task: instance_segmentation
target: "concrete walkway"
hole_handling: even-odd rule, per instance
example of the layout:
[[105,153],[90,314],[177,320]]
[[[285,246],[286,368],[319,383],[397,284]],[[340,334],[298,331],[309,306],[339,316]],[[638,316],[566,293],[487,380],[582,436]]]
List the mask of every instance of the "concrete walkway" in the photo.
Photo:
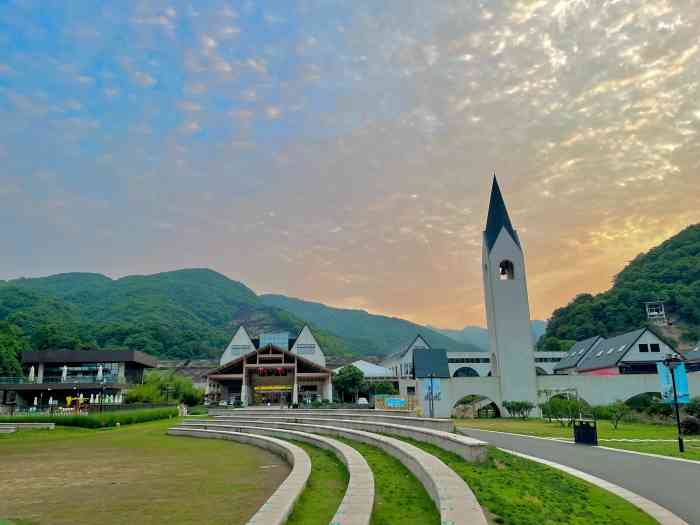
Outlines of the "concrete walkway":
[[640,495],[670,510],[691,524],[700,524],[700,504],[698,504],[698,486],[700,486],[700,467],[696,464],[670,460],[597,448],[557,441],[461,428],[460,432],[498,447],[512,450],[565,465],[596,476]]

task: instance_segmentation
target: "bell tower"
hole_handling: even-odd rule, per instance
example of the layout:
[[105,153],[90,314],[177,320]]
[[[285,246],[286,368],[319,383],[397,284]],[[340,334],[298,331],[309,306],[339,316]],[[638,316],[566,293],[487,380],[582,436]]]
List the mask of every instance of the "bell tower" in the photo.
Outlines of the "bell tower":
[[537,401],[537,392],[534,356],[534,337],[532,331],[523,250],[517,232],[513,227],[497,181],[494,175],[487,221],[483,239],[483,264],[485,299],[487,317],[492,375],[499,378],[502,401]]

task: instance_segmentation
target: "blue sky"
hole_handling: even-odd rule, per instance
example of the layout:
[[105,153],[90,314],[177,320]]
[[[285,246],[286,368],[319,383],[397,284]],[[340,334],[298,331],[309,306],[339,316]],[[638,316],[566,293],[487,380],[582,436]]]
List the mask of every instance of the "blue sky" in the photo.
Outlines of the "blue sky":
[[698,167],[700,12],[692,0],[524,0],[505,2],[401,0],[329,0],[166,2],[64,2],[18,0],[0,2],[0,235],[3,240],[0,279],[74,271],[96,271],[115,277],[187,267],[211,267],[262,292],[276,292],[448,326],[483,322],[480,245],[491,172],[496,170],[527,250],[533,316],[542,318],[579,292],[602,290],[629,259],[687,225],[700,221],[697,194]]

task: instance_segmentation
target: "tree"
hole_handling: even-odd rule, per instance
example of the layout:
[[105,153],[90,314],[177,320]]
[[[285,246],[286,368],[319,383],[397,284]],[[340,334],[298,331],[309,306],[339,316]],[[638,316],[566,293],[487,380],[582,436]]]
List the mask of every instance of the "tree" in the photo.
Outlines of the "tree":
[[528,401],[504,401],[503,406],[512,416],[516,417],[520,417],[526,419],[530,414],[536,405]]
[[146,374],[143,384],[129,390],[126,400],[127,403],[161,403],[169,401],[173,401],[185,403],[189,406],[195,406],[202,402],[204,394],[203,390],[195,387],[190,378],[173,372],[165,373],[155,371],[151,371]]
[[357,401],[358,394],[364,383],[364,374],[360,369],[352,365],[349,365],[342,368],[334,375],[333,382],[342,400],[348,394],[352,395],[353,401]]
[[27,340],[20,328],[6,321],[0,321],[0,376],[10,376],[17,377],[23,375],[20,360],[21,352],[29,348]]
[[609,407],[611,419],[614,429],[617,429],[619,424],[623,419],[629,415],[632,409],[624,401],[618,400],[611,404]]
[[378,383],[371,383],[369,389],[372,394],[377,395],[393,395],[397,393],[396,387],[390,382],[380,382]]

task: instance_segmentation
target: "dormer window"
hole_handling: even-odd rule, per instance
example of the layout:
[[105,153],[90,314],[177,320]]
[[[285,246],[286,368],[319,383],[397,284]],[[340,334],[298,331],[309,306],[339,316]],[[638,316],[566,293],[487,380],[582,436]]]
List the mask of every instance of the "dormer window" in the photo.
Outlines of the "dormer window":
[[508,260],[503,260],[499,265],[499,276],[500,280],[514,280],[514,266],[512,262]]

